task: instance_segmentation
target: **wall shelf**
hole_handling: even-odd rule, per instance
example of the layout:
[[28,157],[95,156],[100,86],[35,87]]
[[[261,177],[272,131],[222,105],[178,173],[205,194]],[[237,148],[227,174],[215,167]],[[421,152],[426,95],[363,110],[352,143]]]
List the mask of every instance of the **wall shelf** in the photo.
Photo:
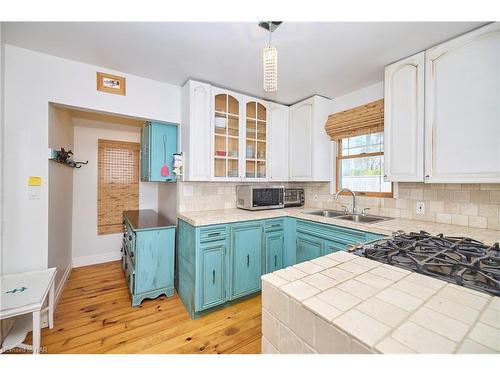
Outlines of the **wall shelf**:
[[59,164],[66,165],[66,166],[78,169],[82,167],[82,165],[84,165],[88,164],[88,161],[82,162],[74,162],[70,163],[58,161],[57,159],[49,158],[49,160],[55,162]]

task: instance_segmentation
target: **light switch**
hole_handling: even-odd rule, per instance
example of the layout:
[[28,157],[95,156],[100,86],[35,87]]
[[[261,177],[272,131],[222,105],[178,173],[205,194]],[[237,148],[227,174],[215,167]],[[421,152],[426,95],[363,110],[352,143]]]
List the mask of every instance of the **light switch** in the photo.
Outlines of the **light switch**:
[[39,186],[29,186],[29,192],[28,190],[29,198],[30,199],[40,199],[40,193],[41,187]]

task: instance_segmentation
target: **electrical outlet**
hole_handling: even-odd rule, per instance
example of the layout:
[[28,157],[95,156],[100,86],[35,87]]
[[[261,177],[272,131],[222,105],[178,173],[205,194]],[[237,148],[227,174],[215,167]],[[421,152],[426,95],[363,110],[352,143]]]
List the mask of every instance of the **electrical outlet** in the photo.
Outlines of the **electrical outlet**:
[[417,201],[416,204],[416,214],[425,214],[425,203],[423,202]]
[[314,201],[318,201],[319,199],[319,197],[316,193],[313,198]]

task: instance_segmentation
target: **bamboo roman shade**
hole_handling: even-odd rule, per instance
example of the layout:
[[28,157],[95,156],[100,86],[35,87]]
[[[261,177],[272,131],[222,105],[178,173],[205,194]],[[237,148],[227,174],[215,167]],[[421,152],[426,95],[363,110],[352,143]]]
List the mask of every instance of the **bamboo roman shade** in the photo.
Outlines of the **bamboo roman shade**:
[[98,139],[98,235],[123,232],[123,227],[122,223],[123,217],[123,211],[132,210],[137,210],[139,206],[139,156],[140,144],[138,143]]
[[337,140],[350,137],[367,134],[379,132],[383,131],[384,125],[384,100],[382,99],[368,103],[364,105],[340,112],[333,114],[329,116],[325,126],[325,130],[332,140]]

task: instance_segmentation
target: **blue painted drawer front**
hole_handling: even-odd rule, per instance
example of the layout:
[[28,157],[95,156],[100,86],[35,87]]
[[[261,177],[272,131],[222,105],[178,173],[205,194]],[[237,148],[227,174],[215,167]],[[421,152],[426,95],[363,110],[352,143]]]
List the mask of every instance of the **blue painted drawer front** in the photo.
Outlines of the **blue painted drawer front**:
[[225,279],[224,274],[225,264],[224,260],[226,251],[224,242],[220,243],[213,243],[201,248],[201,276],[202,288],[200,297],[199,310],[205,309],[224,303],[225,299]]
[[130,225],[126,217],[124,217],[125,225],[128,229],[127,235],[123,238],[123,265],[127,282],[131,295],[133,306],[137,306],[146,298],[155,298],[164,293],[167,297],[174,295],[174,273],[175,227],[161,228],[153,228],[149,230],[132,231]]
[[253,223],[237,224],[231,226],[231,246],[230,250],[231,256],[231,299],[235,299],[260,290],[260,277],[262,273],[262,267],[261,263],[262,257],[262,226],[261,222],[251,222]]
[[[173,171],[173,155],[177,153],[178,135],[178,125],[165,123],[147,122],[145,126],[142,130],[141,139],[141,181],[176,182],[176,177]],[[168,176],[161,176],[161,167],[166,164],[170,172]]]

